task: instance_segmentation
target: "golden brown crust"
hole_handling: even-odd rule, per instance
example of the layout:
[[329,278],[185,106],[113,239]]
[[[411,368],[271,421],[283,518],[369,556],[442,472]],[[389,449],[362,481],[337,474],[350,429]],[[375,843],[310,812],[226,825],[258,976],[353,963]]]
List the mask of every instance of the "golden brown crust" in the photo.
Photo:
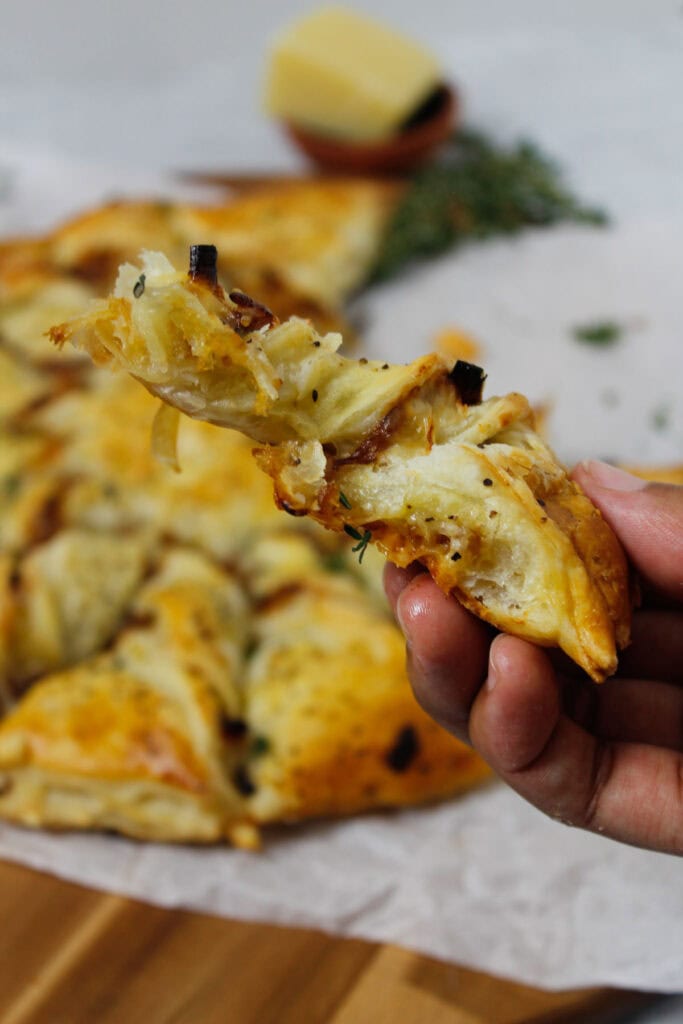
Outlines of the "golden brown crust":
[[368,596],[339,578],[312,571],[303,587],[283,591],[277,601],[269,603],[256,620],[257,649],[247,676],[246,715],[263,748],[249,763],[249,776],[256,788],[249,807],[259,821],[296,820],[312,817],[348,814],[383,806],[399,806],[414,801],[440,798],[467,789],[488,777],[490,772],[478,756],[440,728],[419,708],[404,681],[404,647],[399,632]]
[[[326,325],[339,320],[339,304],[363,276],[394,190],[357,182],[268,191],[213,213],[166,204],[121,202],[81,216],[44,238],[0,245],[0,700],[9,711],[0,725],[0,816],[36,827],[113,829],[143,839],[256,844],[259,822],[297,819],[414,802],[466,789],[488,773],[479,758],[437,728],[415,705],[405,674],[401,641],[381,598],[381,556],[368,551],[361,566],[341,537],[324,532],[311,519],[285,517],[273,507],[270,483],[253,462],[249,440],[202,422],[185,423],[179,440],[180,474],[152,457],[148,438],[157,402],[126,376],[97,371],[74,348],[58,353],[42,334],[50,324],[74,316],[111,285],[117,264],[146,244],[184,255],[196,229],[223,231],[232,284],[256,282],[279,312],[301,311]],[[288,224],[310,220],[297,254],[269,244],[267,211],[275,204]],[[299,699],[280,713],[283,678],[255,673],[274,650],[291,665]],[[259,219],[258,242],[232,260],[226,233],[248,233],[249,217]],[[341,459],[360,442],[351,424]],[[326,674],[320,676],[320,645],[326,635]],[[305,624],[316,642],[302,644]],[[403,371],[393,382],[402,394]]]

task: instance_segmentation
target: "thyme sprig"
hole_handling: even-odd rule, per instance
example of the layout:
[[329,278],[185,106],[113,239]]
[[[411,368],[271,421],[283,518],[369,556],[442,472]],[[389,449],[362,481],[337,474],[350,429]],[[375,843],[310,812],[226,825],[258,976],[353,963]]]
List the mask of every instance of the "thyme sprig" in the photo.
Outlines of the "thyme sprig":
[[526,226],[552,224],[563,220],[602,226],[608,221],[604,211],[583,204],[566,188],[557,165],[529,141],[521,141],[510,147],[498,145],[479,132],[460,129],[445,146],[439,159],[414,175],[388,226],[371,277],[375,281],[391,278],[412,260],[432,257],[463,242],[517,232]]
[[346,523],[343,528],[347,534],[358,542],[351,550],[355,553],[359,552],[359,563],[362,563],[363,557],[367,548],[368,544],[372,538],[371,530],[365,529],[362,535],[358,529]]

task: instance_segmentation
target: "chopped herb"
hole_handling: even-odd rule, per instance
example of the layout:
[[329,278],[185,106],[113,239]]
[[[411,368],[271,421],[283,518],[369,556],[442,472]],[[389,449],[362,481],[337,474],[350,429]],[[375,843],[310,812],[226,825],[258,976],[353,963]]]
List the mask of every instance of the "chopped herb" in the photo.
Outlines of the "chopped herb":
[[483,481],[483,485],[487,487],[493,486],[493,482],[491,478],[484,478]]
[[243,654],[245,661],[251,660],[254,656],[259,646],[258,641],[255,637],[251,637],[247,642],[244,648]]
[[313,402],[317,402],[318,398],[318,391],[315,389],[313,389],[311,395]]
[[339,500],[341,505],[347,509],[351,509],[351,504],[349,500],[341,490],[339,493]]
[[143,273],[141,273],[133,289],[133,294],[136,299],[141,297],[145,290],[146,275]]
[[420,170],[414,175],[388,226],[371,277],[375,281],[389,279],[414,260],[433,257],[463,242],[518,232],[527,225],[548,225],[566,220],[603,226],[608,221],[604,212],[584,205],[563,185],[557,166],[527,140],[508,148],[496,144],[481,133],[460,129],[446,145],[439,159]]
[[573,336],[578,341],[600,347],[607,347],[616,343],[622,335],[623,331],[622,327],[617,323],[613,321],[598,321],[593,323],[578,326],[573,329]]
[[251,743],[249,749],[249,757],[258,757],[262,756],[270,751],[271,745],[269,739],[262,735],[255,735]]
[[10,473],[3,478],[2,483],[2,491],[5,497],[10,498],[15,497],[20,489],[21,483],[21,478],[19,474],[15,473]]
[[669,403],[664,402],[651,411],[650,422],[653,429],[659,432],[667,430],[671,426],[672,409]]
[[363,535],[354,527],[346,523],[343,528],[347,534],[358,542],[351,550],[359,553],[359,563],[362,563],[363,557],[368,544],[372,538],[372,534],[370,530],[365,529]]
[[322,559],[322,566],[325,571],[332,573],[338,573],[347,571],[347,565],[345,556],[342,551],[337,551],[326,554]]

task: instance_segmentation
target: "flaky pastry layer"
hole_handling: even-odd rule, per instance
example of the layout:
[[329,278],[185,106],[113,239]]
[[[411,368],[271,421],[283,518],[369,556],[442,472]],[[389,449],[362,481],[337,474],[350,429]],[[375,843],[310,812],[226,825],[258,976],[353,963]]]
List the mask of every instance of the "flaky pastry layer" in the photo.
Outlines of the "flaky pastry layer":
[[[355,537],[360,556],[370,541],[398,565],[423,562],[443,591],[455,594],[471,611],[500,629],[543,645],[560,647],[597,682],[616,671],[617,651],[628,643],[630,628],[628,572],[623,552],[608,525],[537,434],[528,401],[517,393],[481,401],[480,393],[440,356],[431,355],[402,366],[338,356],[339,334],[320,336],[309,322],[295,317],[282,323],[266,308],[238,291],[226,295],[208,265],[197,262],[191,274],[179,273],[161,254],[143,253],[141,267],[123,266],[112,298],[50,332],[58,344],[68,340],[88,351],[96,363],[123,367],[165,402],[192,417],[240,430],[258,442],[257,461],[274,480],[277,504],[294,515],[310,515],[324,525]],[[168,457],[172,413],[163,414],[160,446]]]

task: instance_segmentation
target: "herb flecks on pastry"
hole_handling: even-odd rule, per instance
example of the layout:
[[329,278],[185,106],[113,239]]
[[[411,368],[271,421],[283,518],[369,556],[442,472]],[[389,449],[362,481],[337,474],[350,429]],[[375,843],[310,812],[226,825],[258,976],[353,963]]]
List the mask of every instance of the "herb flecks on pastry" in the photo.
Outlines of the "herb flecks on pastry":
[[[256,460],[274,480],[276,502],[291,515],[306,515],[353,538],[360,557],[371,542],[398,566],[421,561],[444,592],[453,593],[468,609],[501,630],[547,646],[559,646],[597,682],[616,671],[617,652],[629,642],[630,606],[627,562],[612,531],[537,434],[528,400],[516,393],[481,401],[482,373],[476,368],[431,354],[404,366],[341,357],[339,334],[319,335],[309,321],[294,317],[282,323],[260,303],[235,290],[227,295],[214,277],[206,251],[193,254],[193,272],[177,272],[163,255],[144,252],[140,267],[122,266],[112,298],[93,306],[90,312],[52,329],[51,336],[59,345],[67,340],[89,352],[95,362],[125,369],[165,402],[192,417],[240,430],[259,443]],[[172,461],[168,418],[164,416],[160,449]]]

